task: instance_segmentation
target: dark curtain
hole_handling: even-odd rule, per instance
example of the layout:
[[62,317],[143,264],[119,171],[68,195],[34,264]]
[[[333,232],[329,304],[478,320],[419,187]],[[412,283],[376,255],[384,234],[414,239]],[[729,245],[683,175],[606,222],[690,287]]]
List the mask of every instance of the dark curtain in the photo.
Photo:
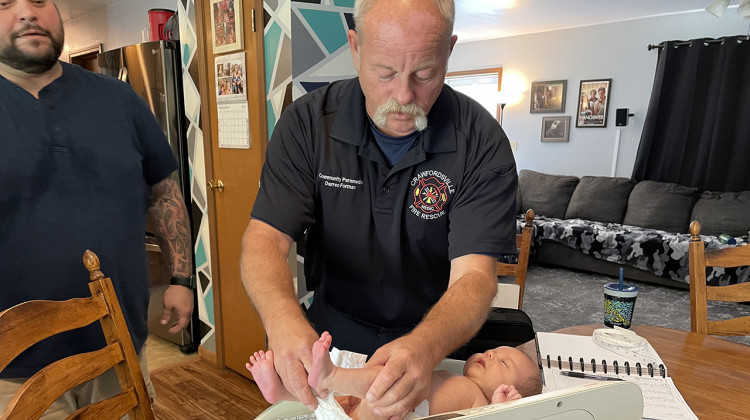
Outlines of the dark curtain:
[[719,40],[699,39],[686,42],[670,41],[662,43],[659,52],[654,85],[632,176],[636,180],[649,180],[676,183],[697,188],[701,191],[737,191],[750,190],[750,40],[745,36],[734,36]]

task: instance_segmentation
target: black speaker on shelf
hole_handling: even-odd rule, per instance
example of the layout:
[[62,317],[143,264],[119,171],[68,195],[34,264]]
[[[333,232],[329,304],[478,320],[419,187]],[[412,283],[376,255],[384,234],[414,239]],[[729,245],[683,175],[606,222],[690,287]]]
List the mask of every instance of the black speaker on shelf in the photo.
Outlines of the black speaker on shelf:
[[629,109],[627,108],[618,108],[620,109],[616,109],[616,126],[626,126],[628,122],[628,117],[632,116],[635,114],[630,114],[628,113]]

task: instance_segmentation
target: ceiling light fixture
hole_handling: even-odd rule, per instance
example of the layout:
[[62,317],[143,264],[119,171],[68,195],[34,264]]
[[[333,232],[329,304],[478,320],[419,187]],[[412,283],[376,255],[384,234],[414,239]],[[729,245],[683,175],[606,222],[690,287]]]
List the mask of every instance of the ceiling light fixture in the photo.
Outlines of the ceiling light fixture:
[[739,2],[739,6],[737,11],[740,16],[745,19],[750,19],[750,0],[740,0]]
[[719,18],[721,18],[728,7],[731,0],[714,0],[710,5],[706,7],[706,11],[707,11]]
[[[729,6],[732,0],[714,0],[705,10],[717,17],[721,18]],[[737,13],[743,18],[750,18],[750,0],[738,0],[739,6],[737,9]]]

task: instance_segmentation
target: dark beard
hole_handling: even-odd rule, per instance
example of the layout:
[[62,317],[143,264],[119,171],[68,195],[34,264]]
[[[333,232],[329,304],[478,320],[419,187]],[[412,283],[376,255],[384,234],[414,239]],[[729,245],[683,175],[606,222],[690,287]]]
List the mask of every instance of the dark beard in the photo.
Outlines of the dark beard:
[[63,43],[64,35],[57,39],[47,31],[45,31],[51,42],[51,48],[47,50],[44,54],[38,56],[26,54],[17,47],[14,42],[17,37],[11,37],[11,43],[5,48],[0,51],[0,61],[10,67],[24,72],[28,74],[41,74],[52,68],[57,61],[63,49]]

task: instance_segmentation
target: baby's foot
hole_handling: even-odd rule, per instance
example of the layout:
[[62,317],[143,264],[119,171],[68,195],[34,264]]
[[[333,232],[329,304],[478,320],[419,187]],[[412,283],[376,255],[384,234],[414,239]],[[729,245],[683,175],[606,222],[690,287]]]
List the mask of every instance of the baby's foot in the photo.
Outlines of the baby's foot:
[[308,384],[313,388],[317,390],[322,390],[327,389],[327,381],[334,367],[329,355],[329,350],[332,340],[330,335],[326,330],[321,336],[313,345],[312,352],[313,361],[311,369],[308,376]]
[[515,400],[522,398],[521,394],[519,393],[513,385],[502,384],[497,388],[493,394],[491,401],[492,404],[497,403],[510,401]]
[[275,403],[283,399],[285,395],[285,389],[281,380],[275,370],[273,362],[273,353],[270,349],[267,353],[262,350],[254,353],[249,359],[251,363],[246,363],[246,367],[252,374],[253,378],[260,389],[265,399],[270,403]]

